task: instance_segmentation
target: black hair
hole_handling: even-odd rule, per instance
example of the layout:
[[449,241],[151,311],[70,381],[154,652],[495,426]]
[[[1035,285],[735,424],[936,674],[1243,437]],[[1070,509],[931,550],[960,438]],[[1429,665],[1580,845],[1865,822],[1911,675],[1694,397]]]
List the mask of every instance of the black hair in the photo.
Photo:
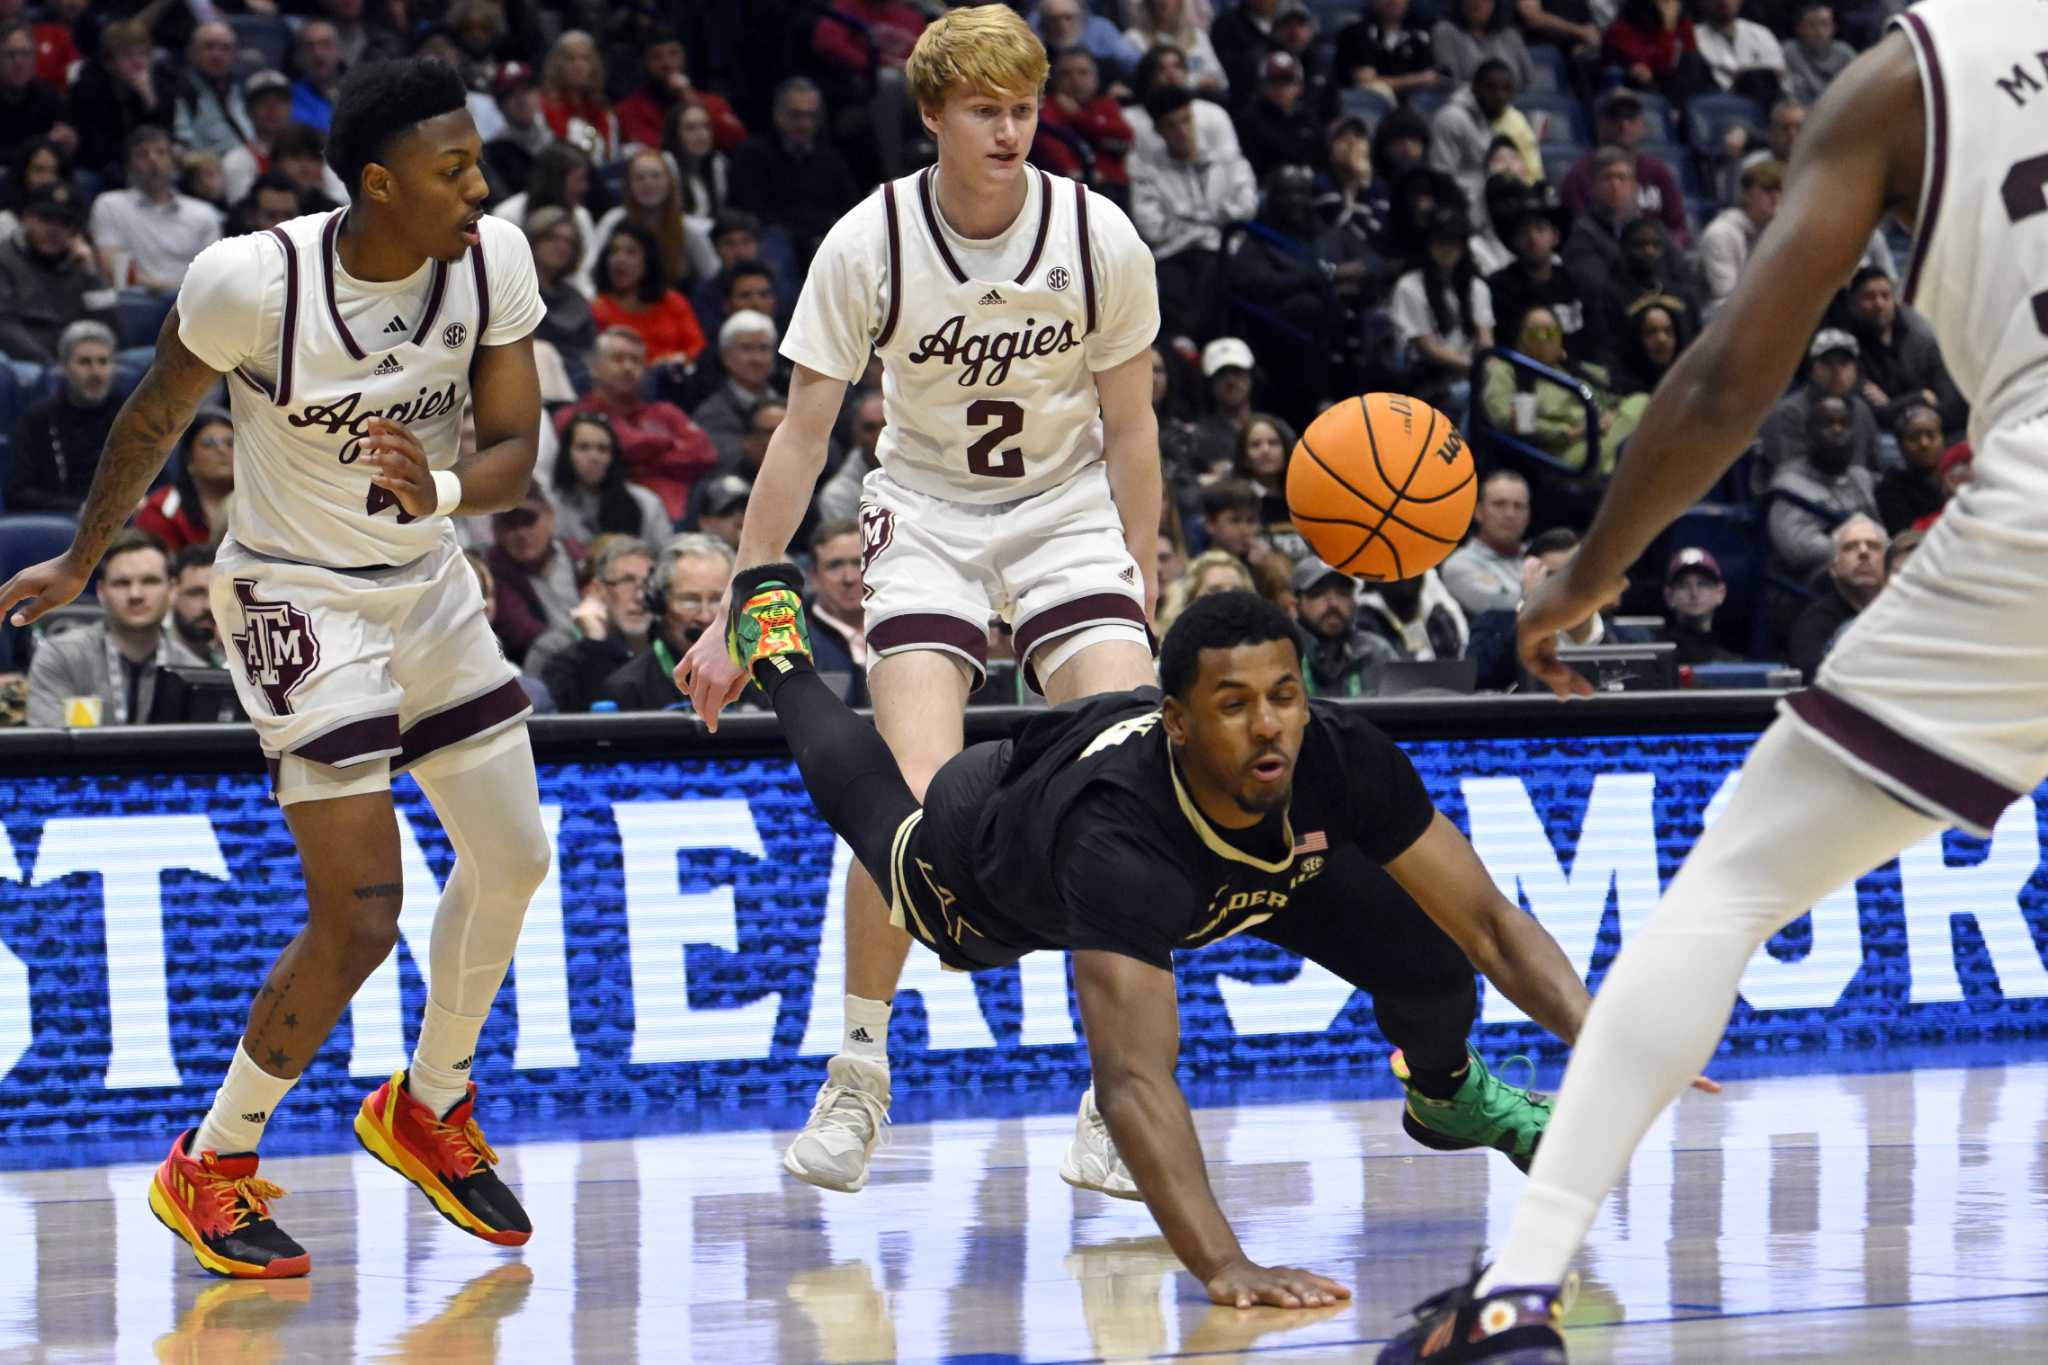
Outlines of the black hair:
[[468,92],[460,74],[448,63],[428,56],[361,63],[348,73],[335,100],[328,138],[328,161],[353,197],[359,192],[361,176],[369,163],[383,163],[393,144],[424,121],[466,108]]
[[104,552],[100,564],[103,572],[113,558],[140,551],[153,551],[163,557],[167,576],[169,571],[170,553],[164,541],[153,533],[134,526],[128,526],[117,532]]
[[759,218],[742,210],[728,209],[716,215],[709,233],[710,239],[714,244],[721,238],[735,232],[747,232],[759,239],[763,234],[763,225]]
[[[1437,333],[1446,337],[1461,331],[1468,337],[1476,335],[1472,301],[1473,285],[1478,276],[1466,238],[1469,234],[1469,225],[1461,209],[1440,207],[1431,215],[1424,237],[1424,250],[1420,264],[1426,296]],[[1447,271],[1438,264],[1433,254],[1426,249],[1431,242],[1454,235],[1461,244],[1461,258]],[[1446,307],[1446,294],[1454,310]]]
[[1299,643],[1292,620],[1278,606],[1254,592],[1240,589],[1208,594],[1190,603],[1169,628],[1161,645],[1158,662],[1161,685],[1166,694],[1185,701],[1199,673],[1201,652],[1210,649],[1229,649],[1284,639],[1294,645],[1299,659]]
[[1195,96],[1184,87],[1178,86],[1157,87],[1145,95],[1143,105],[1155,126],[1166,118],[1194,102]]
[[756,258],[738,261],[721,272],[719,278],[719,291],[721,299],[729,298],[733,286],[741,279],[752,276],[764,276],[768,278],[772,289],[776,284],[775,271],[764,262]]
[[273,169],[285,160],[300,156],[309,156],[323,160],[329,143],[319,130],[303,123],[294,122],[286,125],[273,141],[270,152],[270,162]]
[[577,427],[587,426],[603,429],[611,443],[612,458],[597,488],[597,526],[599,531],[638,537],[644,524],[639,508],[628,490],[625,466],[616,432],[607,416],[599,411],[580,411],[571,417],[561,435],[561,451],[557,459],[552,479],[552,487],[563,495],[579,487],[571,452]]
[[181,548],[170,560],[169,575],[174,582],[187,570],[194,567],[212,567],[217,559],[216,547],[209,543],[194,543]]
[[[1474,87],[1485,77],[1495,70],[1508,75],[1513,83],[1519,86],[1519,82],[1514,80],[1514,72],[1507,62],[1496,57],[1482,60],[1474,70],[1470,83]],[[1497,9],[1506,7],[1498,5]]]
[[1142,104],[1151,91],[1159,64],[1169,58],[1179,58],[1184,70],[1187,64],[1186,54],[1173,44],[1161,42],[1151,47],[1140,58],[1134,70],[1132,86],[1137,96],[1136,102]]
[[1246,511],[1256,516],[1260,509],[1261,501],[1258,492],[1252,485],[1237,478],[1223,478],[1202,488],[1200,499],[1202,514],[1206,520],[1232,510]]
[[41,153],[47,150],[55,156],[58,166],[58,179],[53,183],[69,186],[73,184],[73,159],[63,146],[50,138],[26,139],[9,164],[4,193],[0,193],[0,205],[19,213],[28,201],[29,193],[26,182],[30,164]]
[[[1498,33],[1508,26],[1509,14],[1513,7],[1511,0],[1497,0],[1488,20],[1479,31],[1486,34]],[[1469,32],[1462,4],[1454,3],[1446,7],[1448,12],[1445,16],[1458,29]]]
[[204,427],[226,425],[232,434],[234,423],[230,411],[209,404],[197,410],[177,446],[177,469],[173,480],[184,516],[210,535],[213,530],[207,519],[204,502],[191,471],[191,452]]
[[555,140],[544,147],[536,154],[527,182],[528,210],[550,206],[573,208],[566,198],[566,182],[577,168],[589,169],[588,158],[576,147],[562,140]]
[[1582,538],[1578,531],[1568,527],[1554,527],[1539,533],[1528,542],[1526,554],[1536,557],[1558,552],[1574,550],[1581,544]]
[[1891,275],[1881,267],[1874,265],[1863,265],[1853,274],[1846,289],[1846,296],[1853,298],[1867,283],[1880,278],[1892,284]]
[[645,304],[658,304],[670,289],[662,265],[661,247],[651,232],[629,219],[621,219],[606,239],[595,261],[594,272],[598,293],[610,294],[612,289],[609,271],[609,259],[612,247],[622,236],[631,238],[641,246],[644,256],[643,274],[635,292],[636,301]]

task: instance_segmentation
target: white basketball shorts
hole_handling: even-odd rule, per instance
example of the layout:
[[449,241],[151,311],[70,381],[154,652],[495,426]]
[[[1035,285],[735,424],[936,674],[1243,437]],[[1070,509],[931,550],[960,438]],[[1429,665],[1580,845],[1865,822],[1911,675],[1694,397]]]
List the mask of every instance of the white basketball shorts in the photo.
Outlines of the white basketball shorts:
[[1822,664],[1813,687],[1786,700],[1782,710],[1846,762],[1911,805],[1979,834],[1988,834],[2002,812],[2048,777],[2048,615],[2041,596],[2048,581],[2048,526],[2028,485],[2048,470],[2048,420],[1991,432],[1974,452],[1978,480],[1950,503],[1906,565],[1850,625]]
[[276,782],[279,762],[285,755],[343,770],[373,764],[382,771],[400,770],[446,748],[504,730],[524,717],[531,705],[487,622],[477,577],[450,536],[413,564],[344,571],[257,555],[226,539],[219,550],[211,586],[212,609],[242,705],[252,719]]
[[1029,666],[1034,650],[1076,632],[1106,626],[1126,631],[1140,644],[1149,640],[1140,572],[1128,549],[1105,469],[1098,461],[1051,489],[1011,502],[964,505],[907,488],[880,468],[865,476],[862,501],[866,642],[877,655],[924,649],[948,652],[970,664],[978,686],[986,674],[988,625],[995,615],[1011,622],[1017,657],[1025,661],[1027,682],[1040,688]]

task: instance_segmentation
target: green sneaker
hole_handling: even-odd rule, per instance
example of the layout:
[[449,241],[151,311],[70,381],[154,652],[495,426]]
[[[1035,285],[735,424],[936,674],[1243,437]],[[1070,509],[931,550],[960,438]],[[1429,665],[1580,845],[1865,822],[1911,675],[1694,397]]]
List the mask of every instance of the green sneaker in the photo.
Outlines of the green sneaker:
[[[1389,1063],[1408,1093],[1403,1119],[1404,1130],[1418,1142],[1437,1151],[1456,1151],[1488,1146],[1501,1152],[1526,1174],[1550,1119],[1553,1099],[1504,1082],[1490,1072],[1477,1053],[1469,1049],[1465,1079],[1453,1099],[1434,1100],[1413,1088],[1404,1056],[1396,1050]],[[1534,1067],[1527,1057],[1514,1057],[1508,1064],[1519,1061]]]
[[734,578],[727,636],[728,651],[735,664],[750,673],[755,663],[792,656],[810,659],[811,651],[801,597],[802,571],[789,564],[768,564],[744,571]]

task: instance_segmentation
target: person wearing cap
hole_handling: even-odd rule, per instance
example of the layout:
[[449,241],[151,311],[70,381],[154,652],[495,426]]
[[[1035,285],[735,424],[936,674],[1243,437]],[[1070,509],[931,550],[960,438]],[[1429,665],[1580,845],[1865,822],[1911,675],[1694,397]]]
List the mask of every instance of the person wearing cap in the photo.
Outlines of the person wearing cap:
[[1548,308],[1561,327],[1566,344],[1581,355],[1590,355],[1587,308],[1580,291],[1558,256],[1566,214],[1553,186],[1533,187],[1502,226],[1506,244],[1515,256],[1513,262],[1486,278],[1497,318],[1513,318],[1534,307]]
[[1740,175],[1737,202],[1717,215],[1701,233],[1698,253],[1708,292],[1708,307],[1716,307],[1730,297],[1760,235],[1775,217],[1784,187],[1784,167],[1776,161],[1766,161],[1745,169]]
[[84,212],[75,188],[60,180],[33,191],[22,208],[20,230],[0,243],[0,352],[15,360],[47,365],[59,362],[59,337],[72,323],[89,319],[111,326],[115,319],[118,295],[108,284],[80,233]]
[[1296,621],[1301,630],[1303,674],[1310,695],[1358,697],[1372,694],[1372,672],[1384,663],[1404,661],[1407,655],[1386,637],[1359,624],[1358,582],[1312,555],[1299,563],[1292,574]]
[[104,191],[93,200],[89,229],[108,277],[117,286],[131,285],[162,295],[175,294],[194,258],[222,236],[223,215],[209,203],[178,192],[175,186],[176,163],[170,133],[157,125],[143,125],[130,134],[126,148],[127,188]]
[[1829,534],[1826,567],[1813,581],[1814,596],[1798,612],[1788,635],[1786,661],[1800,670],[1803,681],[1811,684],[1820,665],[1845,626],[1869,606],[1886,584],[1889,538],[1874,518],[1858,513],[1842,520]]
[[1373,163],[1371,129],[1356,115],[1343,115],[1331,122],[1326,133],[1326,152],[1320,180],[1323,187],[1315,201],[1316,212],[1326,228],[1350,238],[1376,258],[1388,207],[1387,187],[1376,179]]
[[179,144],[224,156],[248,139],[250,126],[243,90],[236,78],[236,38],[232,26],[218,19],[196,25],[187,44],[184,65],[176,86],[174,131]]
[[696,104],[709,115],[717,148],[730,156],[747,138],[747,128],[722,96],[695,86],[688,73],[687,52],[678,32],[661,26],[646,35],[642,49],[643,68],[640,83],[613,106],[621,138],[628,147],[662,148],[673,111],[681,104]]
[[1262,180],[1278,167],[1289,165],[1312,167],[1319,158],[1322,142],[1321,129],[1304,96],[1306,88],[1303,66],[1292,54],[1278,49],[1268,52],[1259,65],[1256,92],[1238,115],[1242,151]]
[[1232,335],[1211,340],[1200,352],[1200,369],[1208,390],[1208,412],[1195,424],[1199,448],[1209,453],[1204,467],[1230,463],[1240,443],[1243,431],[1252,411],[1254,353],[1247,341]]
[[1713,553],[1701,547],[1686,547],[1673,554],[1667,565],[1662,594],[1668,617],[1657,638],[1675,646],[1675,662],[1680,665],[1738,661],[1743,656],[1723,645],[1714,633],[1714,616],[1725,602],[1728,591],[1721,568]]
[[485,557],[493,575],[497,607],[493,626],[510,662],[521,665],[530,646],[550,627],[569,623],[582,597],[575,568],[582,557],[582,546],[557,538],[554,505],[542,484],[534,479],[520,505],[492,514],[490,521],[493,547]]
[[[1511,103],[1518,88],[1511,66],[1495,57],[1480,62],[1469,83],[1458,89],[1435,114],[1432,125],[1431,165],[1454,179],[1470,205],[1482,203],[1490,152],[1497,137],[1507,137],[1519,150],[1536,148],[1536,136],[1526,117]],[[1529,175],[1526,155],[1521,170],[1525,182],[1541,178],[1540,159],[1536,163],[1536,175]]]
[[1771,492],[1791,494],[1800,501],[1773,500],[1768,510],[1767,525],[1772,565],[1777,572],[1799,582],[1827,563],[1830,552],[1828,529],[1852,513],[1878,518],[1874,470],[1856,463],[1850,399],[1823,395],[1810,408],[1809,445],[1804,457],[1776,470],[1770,485]]
[[1449,208],[1435,209],[1425,229],[1425,248],[1422,263],[1397,279],[1388,304],[1396,343],[1416,366],[1409,377],[1419,395],[1461,419],[1469,393],[1469,375],[1475,353],[1493,344],[1495,320],[1490,292],[1473,264],[1468,244],[1470,228],[1462,212]]
[[[1673,169],[1659,158],[1640,149],[1647,128],[1644,106],[1636,92],[1622,85],[1604,92],[1595,103],[1595,147],[1618,146],[1634,156],[1637,210],[1660,218],[1674,242],[1687,247],[1691,241],[1683,192]],[[1590,149],[1569,169],[1560,187],[1564,203],[1574,216],[1585,212],[1592,190],[1594,152]]]
[[1924,318],[1899,304],[1892,275],[1877,266],[1864,265],[1853,275],[1844,296],[1847,326],[1859,341],[1862,378],[1861,393],[1885,428],[1895,429],[1898,416],[1909,406],[1924,403],[1936,408],[1946,432],[1960,434],[1968,425],[1969,407],[1950,376],[1934,334]]
[[1744,0],[1699,0],[1695,35],[1700,55],[1719,90],[1741,93],[1765,105],[1780,94],[1787,70],[1785,54],[1777,37],[1762,24],[1740,17]]
[[1255,216],[1259,193],[1251,164],[1241,152],[1218,152],[1202,145],[1198,137],[1193,95],[1183,86],[1161,86],[1147,98],[1146,108],[1167,152],[1163,160],[1139,160],[1132,165],[1132,221],[1156,260],[1163,335],[1203,335],[1211,312],[1226,228]]
[[723,472],[704,479],[693,493],[692,505],[682,522],[685,526],[715,538],[736,551],[742,533],[747,503],[752,491],[752,481],[740,472]]
[[1871,409],[1860,393],[1859,343],[1850,332],[1828,326],[1817,333],[1809,346],[1806,382],[1775,405],[1759,431],[1760,468],[1755,471],[1757,488],[1767,485],[1777,471],[1806,459],[1811,450],[1814,406],[1825,397],[1843,398],[1850,409],[1852,462],[1875,472],[1880,460],[1880,427]]
[[502,64],[490,88],[502,126],[484,145],[483,158],[493,206],[528,188],[535,164],[540,152],[556,139],[553,131],[541,115],[541,98],[538,77],[530,66],[516,61]]
[[[248,118],[249,135],[241,144],[222,155],[222,172],[226,196],[231,203],[245,197],[259,177],[274,169],[299,134],[293,134],[291,81],[281,72],[264,69],[252,74],[243,82],[242,95]],[[347,189],[316,151],[322,173],[315,191],[336,205],[347,202]]]

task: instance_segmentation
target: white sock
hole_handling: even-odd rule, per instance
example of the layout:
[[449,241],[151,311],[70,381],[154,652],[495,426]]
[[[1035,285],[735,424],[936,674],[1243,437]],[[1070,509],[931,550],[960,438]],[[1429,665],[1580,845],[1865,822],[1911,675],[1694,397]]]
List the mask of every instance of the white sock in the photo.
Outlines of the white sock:
[[440,1117],[466,1096],[476,1043],[514,954],[527,906],[549,869],[550,847],[541,821],[530,745],[521,725],[470,750],[466,746],[434,756],[413,770],[458,854],[436,910],[428,956],[429,997],[406,1082],[406,1090]]
[[890,1001],[876,1001],[847,993],[843,1000],[844,1030],[841,1052],[887,1068],[888,1062],[887,1044],[892,1005]]
[[1940,827],[1857,775],[1785,720],[1777,721],[1758,742],[1724,813],[1700,840],[1643,930],[1625,945],[1596,997],[1576,1047],[1506,1245],[1480,1287],[1559,1284],[1607,1192],[1621,1179],[1645,1130],[1706,1065],[1726,1027],[1745,965],[1760,946],[1819,899]]
[[223,1154],[251,1152],[257,1148],[267,1123],[298,1078],[279,1078],[262,1070],[239,1041],[235,1053],[209,1111],[189,1144],[193,1155],[208,1149]]
[[429,999],[424,1012],[420,1033],[406,1077],[406,1089],[439,1118],[466,1096],[475,1047],[487,1015],[467,1016],[457,1015]]

